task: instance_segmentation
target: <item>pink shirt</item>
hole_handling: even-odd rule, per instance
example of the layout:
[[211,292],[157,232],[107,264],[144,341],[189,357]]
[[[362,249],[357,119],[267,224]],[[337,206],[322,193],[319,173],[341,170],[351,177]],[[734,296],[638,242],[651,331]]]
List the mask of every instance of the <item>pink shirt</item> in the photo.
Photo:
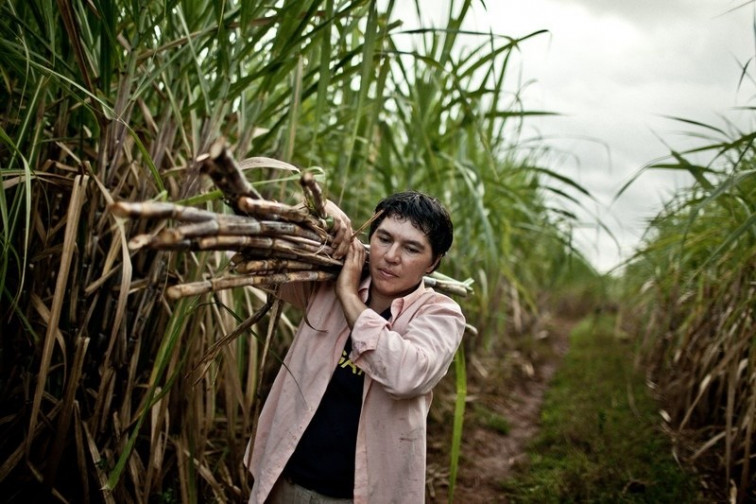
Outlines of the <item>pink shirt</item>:
[[[465,319],[458,304],[448,297],[422,285],[413,292],[392,302],[389,321],[369,308],[360,315],[353,328],[351,360],[365,372],[362,409],[359,422],[356,449],[354,500],[355,504],[422,503],[425,495],[426,449],[426,420],[432,398],[432,389],[446,373],[463,335]],[[350,332],[332,283],[321,282],[317,284],[287,284],[281,287],[281,297],[299,307],[307,307],[307,315],[300,326],[269,393],[259,418],[255,437],[248,447],[244,461],[255,479],[249,503],[263,503],[283,470],[315,412],[341,355]],[[359,293],[364,302],[368,297],[370,278],[361,283]]]

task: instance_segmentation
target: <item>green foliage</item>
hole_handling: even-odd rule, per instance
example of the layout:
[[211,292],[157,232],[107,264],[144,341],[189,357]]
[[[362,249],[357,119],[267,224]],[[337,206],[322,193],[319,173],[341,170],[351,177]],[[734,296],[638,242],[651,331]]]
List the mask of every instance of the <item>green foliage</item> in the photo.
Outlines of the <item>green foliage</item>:
[[[441,269],[451,277],[478,281],[475,296],[462,302],[468,319],[486,334],[486,343],[499,345],[512,328],[512,313],[534,314],[540,309],[538,290],[571,262],[586,264],[570,247],[568,216],[553,212],[544,200],[557,184],[567,199],[585,190],[539,163],[538,155],[518,149],[518,134],[526,118],[543,112],[525,109],[516,90],[504,89],[510,55],[540,31],[518,38],[492,34],[465,34],[478,44],[462,49],[459,28],[473,1],[451,2],[446,26],[405,33],[391,3],[350,0],[213,1],[207,0],[53,2],[49,0],[11,0],[0,3],[0,290],[4,335],[0,373],[2,414],[0,482],[42,483],[70,501],[101,492],[106,500],[139,501],[160,493],[165,481],[180,481],[182,501],[207,496],[225,502],[249,491],[242,460],[269,367],[260,361],[264,346],[255,339],[277,322],[267,318],[231,345],[199,378],[193,372],[209,347],[263,304],[265,295],[252,289],[211,294],[179,305],[163,297],[164,287],[225,269],[228,260],[223,254],[129,251],[127,241],[145,225],[115,218],[107,209],[114,200],[167,200],[225,211],[217,193],[197,171],[196,160],[219,135],[227,138],[237,159],[268,155],[317,172],[327,192],[358,224],[368,219],[376,202],[389,192],[413,188],[435,195],[453,211],[456,241]],[[246,175],[267,198],[290,201],[300,198],[294,175],[257,168]],[[270,355],[280,355],[287,338],[274,338]],[[289,318],[284,314],[279,333],[287,336]]]
[[450,454],[450,471],[449,482],[448,503],[454,502],[454,492],[461,451],[464,413],[466,408],[467,390],[467,383],[464,347],[460,346],[455,356],[454,362],[456,393],[453,427]]
[[756,135],[732,128],[728,131],[689,121],[683,121],[704,130],[699,147],[683,153],[672,151],[668,162],[654,164],[649,169],[685,170],[691,174],[693,182],[690,187],[680,191],[651,222],[643,245],[626,268],[624,292],[629,319],[637,322],[631,329],[644,332],[643,351],[653,379],[668,398],[664,408],[670,416],[675,435],[686,448],[686,456],[695,461],[715,480],[719,492],[723,495],[736,488],[738,502],[752,498],[755,492],[751,459],[756,443],[751,423],[756,397],[752,384],[756,378],[756,354],[754,350],[756,285],[752,282],[756,271],[756,155],[753,142]]
[[633,352],[628,342],[617,339],[613,316],[587,317],[573,331],[570,338],[570,348],[547,393],[541,417],[543,429],[529,449],[531,465],[502,485],[509,500],[516,503],[621,502],[652,502],[656,503],[697,502],[694,480],[679,467],[673,458],[670,442],[659,426],[658,408],[645,385],[643,376],[633,368]]
[[509,433],[511,427],[507,418],[491,410],[483,405],[476,403],[473,408],[474,414],[480,418],[482,422],[482,424],[499,433],[505,435]]

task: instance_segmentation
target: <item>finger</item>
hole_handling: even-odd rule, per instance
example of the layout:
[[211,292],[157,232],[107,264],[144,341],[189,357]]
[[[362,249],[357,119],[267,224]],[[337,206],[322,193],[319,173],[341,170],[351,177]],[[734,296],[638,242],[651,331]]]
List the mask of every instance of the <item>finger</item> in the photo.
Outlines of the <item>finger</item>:
[[350,253],[353,252],[357,266],[361,269],[364,264],[366,256],[366,252],[364,247],[360,241],[356,238],[351,242]]
[[350,236],[351,234],[349,226],[344,225],[340,222],[339,226],[335,231],[333,238],[334,252],[334,257],[339,258],[344,256],[349,248],[350,244]]
[[343,253],[344,251],[342,246],[343,240],[343,227],[339,218],[335,218],[332,226],[329,231],[331,236],[331,244],[334,250],[333,254],[335,258],[339,258],[344,255]]
[[356,250],[351,244],[347,243],[345,254],[345,261],[347,261],[354,262],[357,258],[358,260],[357,252]]
[[340,245],[338,249],[338,252],[342,257],[346,255],[350,252],[350,242],[345,238]]

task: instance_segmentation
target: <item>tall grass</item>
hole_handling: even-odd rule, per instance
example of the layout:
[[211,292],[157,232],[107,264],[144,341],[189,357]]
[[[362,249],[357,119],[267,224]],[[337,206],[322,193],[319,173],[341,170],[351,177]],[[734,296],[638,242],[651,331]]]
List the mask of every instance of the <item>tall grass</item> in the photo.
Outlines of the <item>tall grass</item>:
[[[125,242],[145,226],[116,218],[105,210],[112,200],[168,200],[223,211],[225,207],[193,162],[219,135],[228,138],[238,159],[262,154],[319,170],[324,187],[358,223],[368,218],[376,201],[386,193],[411,187],[437,195],[454,212],[457,240],[444,267],[448,275],[479,281],[475,297],[463,304],[469,320],[483,330],[489,345],[513,327],[512,315],[537,310],[537,282],[572,255],[568,238],[544,201],[551,179],[558,175],[517,154],[516,124],[531,114],[503,84],[509,55],[527,40],[479,34],[481,44],[468,52],[459,49],[458,30],[471,2],[451,2],[447,27],[405,33],[393,14],[394,4],[360,0],[251,1],[169,0],[165,2],[12,0],[0,3],[0,108],[0,210],[2,246],[0,261],[3,331],[0,382],[0,489],[10,502],[51,495],[61,501],[144,502],[157,499],[191,502],[242,500],[250,483],[241,460],[273,367],[291,337],[295,314],[265,318],[227,347],[204,375],[190,373],[212,345],[263,304],[265,295],[253,289],[211,294],[174,303],[163,297],[165,287],[226,268],[226,257],[218,253],[129,252]],[[290,201],[300,198],[291,174],[259,168],[248,177],[266,197]],[[397,42],[402,37],[421,41],[409,48]]]
[[629,301],[631,318],[637,317],[644,334],[643,349],[655,383],[662,394],[665,418],[678,444],[678,456],[701,466],[711,478],[710,485],[723,496],[730,495],[738,502],[751,501],[756,495],[756,483],[752,458],[756,447],[753,423],[756,413],[756,355],[754,348],[756,305],[756,166],[755,133],[685,121],[698,129],[701,146],[686,152],[673,152],[668,161],[655,164],[650,168],[684,170],[692,175],[694,182],[688,189],[679,192],[650,224],[645,243],[624,274],[629,285],[625,298]]

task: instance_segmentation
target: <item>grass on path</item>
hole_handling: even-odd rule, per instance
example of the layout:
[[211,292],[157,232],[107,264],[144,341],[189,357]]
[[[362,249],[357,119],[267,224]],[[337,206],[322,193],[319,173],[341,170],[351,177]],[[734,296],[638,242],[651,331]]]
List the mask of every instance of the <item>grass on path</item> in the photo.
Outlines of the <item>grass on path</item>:
[[504,484],[505,493],[512,503],[690,503],[701,502],[695,478],[685,472],[675,461],[668,438],[661,430],[659,409],[650,395],[643,376],[634,369],[632,344],[619,338],[614,327],[614,316],[589,316],[575,328],[570,337],[570,348],[545,397],[541,419],[541,432],[529,449],[530,464]]

